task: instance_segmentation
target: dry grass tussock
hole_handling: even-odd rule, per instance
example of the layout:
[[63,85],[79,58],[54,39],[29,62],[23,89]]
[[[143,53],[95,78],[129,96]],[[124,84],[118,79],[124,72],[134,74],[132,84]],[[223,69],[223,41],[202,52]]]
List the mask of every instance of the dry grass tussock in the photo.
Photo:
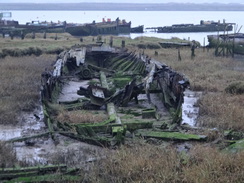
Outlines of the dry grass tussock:
[[232,155],[221,153],[216,149],[207,147],[197,146],[190,150],[189,154],[178,154],[175,150],[171,149],[166,150],[161,148],[146,144],[140,146],[135,146],[131,148],[124,147],[124,146],[117,150],[112,154],[108,154],[108,158],[98,162],[94,167],[94,171],[90,171],[89,176],[90,182],[109,182],[113,183],[132,182],[148,182],[146,183],[155,182],[177,182],[192,183],[199,182],[203,183],[228,182],[244,182],[244,173],[243,169],[244,161],[244,153],[240,153],[235,155]]
[[1,78],[0,85],[0,106],[1,104],[0,113],[0,124],[11,124],[17,122],[17,117],[22,110],[28,111],[33,110],[37,103],[40,99],[39,92],[40,94],[41,74],[45,69],[49,67],[55,58],[54,56],[48,55],[43,55],[39,57],[33,57],[35,56],[17,58],[9,57],[0,60],[0,68],[1,66],[0,74]]
[[13,167],[16,163],[17,161],[16,157],[15,152],[12,151],[12,147],[8,144],[4,143],[0,141],[0,164],[1,168],[9,167]]
[[200,107],[200,114],[199,125],[204,126],[212,127],[216,127],[220,129],[230,129],[240,131],[244,131],[244,95],[233,95],[222,93],[209,93],[205,95],[204,95],[202,99],[201,98],[199,103]]
[[57,116],[57,120],[61,122],[74,123],[95,123],[102,122],[106,120],[107,120],[107,115],[105,113],[101,113],[94,111],[61,111]]

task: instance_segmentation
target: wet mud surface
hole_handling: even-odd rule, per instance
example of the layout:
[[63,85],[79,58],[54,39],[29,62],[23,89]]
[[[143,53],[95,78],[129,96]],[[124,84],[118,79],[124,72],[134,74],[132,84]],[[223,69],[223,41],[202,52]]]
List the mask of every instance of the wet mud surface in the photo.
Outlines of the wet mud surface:
[[[27,140],[22,142],[16,142],[12,143],[13,150],[15,151],[17,159],[29,165],[44,165],[58,163],[65,163],[68,165],[74,165],[74,162],[78,162],[79,166],[83,166],[88,162],[95,160],[102,155],[102,148],[84,143],[59,135],[55,135],[55,142],[50,136]],[[27,137],[35,135],[46,132],[47,128],[44,123],[42,109],[40,108],[30,113],[23,113],[18,124],[14,126],[10,125],[0,125],[0,141],[7,141],[16,138],[23,137]]]
[[[95,146],[91,145],[81,142],[56,134],[55,137],[55,141],[49,137],[45,137],[33,139],[27,141],[21,142],[17,142],[13,143],[13,148],[16,153],[17,159],[27,163],[31,165],[40,164],[65,163],[69,165],[77,165],[78,161],[79,166],[83,166],[88,162],[103,156],[102,153],[104,150],[100,147]],[[43,116],[42,109],[40,108],[30,113],[24,113],[19,120],[19,124],[15,126],[5,125],[0,125],[0,141],[6,141],[15,138],[34,135],[46,132],[47,129],[43,120]],[[184,103],[182,107],[183,115],[183,119],[182,124],[186,123],[192,126],[195,125],[198,114],[199,109],[196,104],[201,94],[200,92],[195,92],[187,90],[184,97]],[[72,101],[84,96],[77,95],[77,91],[80,86],[88,86],[88,81],[77,81],[73,80],[66,83],[58,100],[59,101]],[[169,114],[167,110],[159,100],[157,95],[153,94],[152,93],[151,98],[152,102],[156,107],[160,113],[160,117],[167,117]],[[146,95],[139,95],[138,97],[139,103],[148,103],[142,101],[146,101],[147,99]],[[133,100],[130,107],[135,108],[135,102]],[[179,146],[179,149],[185,149],[185,144]],[[146,107],[151,107],[149,106],[143,106]]]

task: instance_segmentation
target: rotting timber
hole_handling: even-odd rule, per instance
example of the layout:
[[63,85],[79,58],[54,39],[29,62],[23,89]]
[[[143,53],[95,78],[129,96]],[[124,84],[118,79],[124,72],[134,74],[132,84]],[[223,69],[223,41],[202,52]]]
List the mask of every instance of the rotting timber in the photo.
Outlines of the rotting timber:
[[[49,132],[54,139],[56,133],[89,143],[101,146],[111,146],[123,143],[128,139],[133,137],[156,138],[160,138],[164,140],[202,140],[206,137],[192,134],[184,134],[180,133],[168,135],[171,131],[176,131],[177,127],[181,125],[183,94],[184,90],[189,86],[188,80],[181,74],[171,69],[170,67],[150,58],[142,53],[133,52],[129,52],[122,48],[116,48],[104,44],[100,45],[89,45],[85,47],[77,47],[67,51],[62,52],[57,59],[53,72],[44,72],[42,75],[42,92],[41,90],[44,112]],[[106,113],[106,119],[100,122],[96,121],[89,122],[88,118],[84,122],[70,121],[68,117],[62,120],[57,119],[59,111],[57,105],[62,107],[61,113],[65,111],[76,111],[81,115],[87,112],[92,113],[94,117],[102,113]],[[71,81],[80,82],[86,82],[86,85],[80,84],[80,89],[77,89],[78,98],[70,100],[61,100],[58,98],[64,84]],[[166,114],[162,112],[166,110],[159,104],[163,104],[168,109]]]

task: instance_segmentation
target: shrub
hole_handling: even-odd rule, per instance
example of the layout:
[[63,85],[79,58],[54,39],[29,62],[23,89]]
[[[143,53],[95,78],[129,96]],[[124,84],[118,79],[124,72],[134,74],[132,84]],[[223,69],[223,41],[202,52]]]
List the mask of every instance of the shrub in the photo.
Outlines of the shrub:
[[226,87],[225,91],[226,93],[235,94],[243,94],[244,92],[244,82],[233,82],[235,83],[231,83],[228,87]]
[[11,146],[9,145],[11,144],[7,144],[0,141],[0,164],[1,168],[8,168],[13,167],[16,163],[17,161],[15,152],[13,151]]
[[155,43],[148,43],[147,46],[148,49],[160,49],[161,48],[159,44]]

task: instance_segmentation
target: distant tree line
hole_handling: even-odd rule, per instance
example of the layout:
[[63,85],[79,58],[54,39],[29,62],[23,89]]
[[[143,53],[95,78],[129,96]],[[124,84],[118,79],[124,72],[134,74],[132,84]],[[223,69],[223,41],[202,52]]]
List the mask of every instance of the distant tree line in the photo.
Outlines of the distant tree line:
[[0,11],[7,10],[68,10],[101,11],[244,11],[244,4],[221,4],[217,3],[207,4],[182,3],[156,3],[152,4],[122,3],[56,3],[4,3],[0,3]]

